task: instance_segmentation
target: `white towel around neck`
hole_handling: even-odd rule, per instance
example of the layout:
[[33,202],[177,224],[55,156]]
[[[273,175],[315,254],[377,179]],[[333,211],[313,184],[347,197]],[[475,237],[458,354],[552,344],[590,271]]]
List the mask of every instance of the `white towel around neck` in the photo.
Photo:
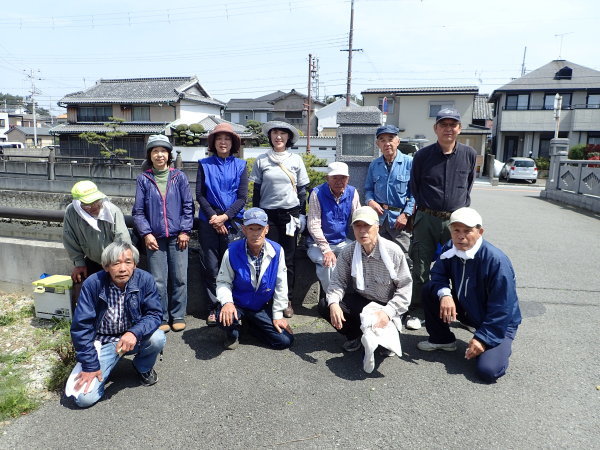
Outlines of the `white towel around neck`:
[[99,213],[97,219],[93,217],[84,210],[82,209],[80,200],[73,200],[72,202],[73,206],[80,217],[88,223],[91,227],[97,231],[100,231],[98,224],[98,220],[102,220],[109,223],[114,224],[114,220],[110,211],[108,207],[109,199],[103,199],[102,207]]
[[480,236],[474,246],[470,249],[465,251],[457,249],[453,243],[451,248],[445,252],[440,255],[440,259],[448,259],[456,256],[464,260],[474,259],[477,252],[482,244],[482,237]]
[[[356,286],[358,290],[364,290],[365,288],[364,284],[363,267],[361,251],[362,247],[357,241],[354,248],[354,250],[351,265],[351,276],[355,278],[356,282]],[[381,245],[381,239],[377,239],[377,244],[382,261],[388,270],[392,280],[397,280],[397,275],[392,261],[389,255]]]

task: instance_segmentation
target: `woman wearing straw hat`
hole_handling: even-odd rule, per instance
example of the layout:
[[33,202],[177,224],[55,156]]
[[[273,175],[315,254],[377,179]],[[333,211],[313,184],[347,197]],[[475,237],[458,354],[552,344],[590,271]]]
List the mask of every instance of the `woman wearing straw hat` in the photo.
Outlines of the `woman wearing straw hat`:
[[[250,180],[254,182],[253,199],[253,206],[263,208],[269,217],[269,231],[267,237],[281,245],[284,249],[287,272],[288,285],[290,296],[293,291],[294,281],[294,257],[298,230],[304,227],[306,223],[305,213],[306,207],[306,188],[309,183],[309,178],[301,156],[287,151],[299,138],[298,130],[286,122],[276,121],[270,121],[262,125],[262,132],[268,137],[271,149],[257,158],[251,173]],[[284,313],[284,317],[290,317],[294,314],[290,300]]]
[[[147,252],[147,261],[149,270],[155,278],[163,307],[163,321],[159,328],[164,331],[181,331],[186,328],[185,319],[187,304],[187,276],[189,235],[193,225],[194,205],[187,177],[181,170],[170,168],[172,160],[172,146],[167,137],[163,135],[151,135],[146,146],[146,159],[150,168],[138,175],[135,200],[132,213],[136,230],[143,237]],[[170,285],[172,296],[168,297],[167,281]]]
[[205,271],[204,281],[208,300],[208,308],[207,325],[212,326],[216,325],[216,310],[219,303],[216,297],[216,279],[224,253],[227,249],[228,243],[239,235],[239,227],[236,222],[241,221],[248,191],[248,178],[246,161],[235,157],[241,146],[241,139],[229,123],[220,123],[208,134],[208,150],[212,155],[199,161],[196,183],[196,198],[200,206],[199,215],[199,239],[202,251],[201,256]]

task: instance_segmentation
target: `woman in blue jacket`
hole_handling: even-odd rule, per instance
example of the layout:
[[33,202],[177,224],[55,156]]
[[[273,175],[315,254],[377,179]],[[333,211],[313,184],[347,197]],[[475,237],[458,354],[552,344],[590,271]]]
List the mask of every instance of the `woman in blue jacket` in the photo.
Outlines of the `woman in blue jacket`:
[[202,250],[201,254],[205,272],[205,284],[208,301],[207,325],[212,326],[216,325],[216,310],[219,303],[216,297],[216,279],[221,263],[224,254],[230,241],[235,239],[239,234],[239,224],[243,215],[243,208],[247,200],[248,186],[248,178],[246,162],[233,156],[239,152],[241,145],[241,139],[234,131],[231,125],[227,123],[221,123],[214,128],[208,136],[208,150],[212,155],[199,161],[196,183],[196,198],[200,206],[199,215],[199,239]]
[[[163,135],[151,135],[146,146],[146,161],[151,168],[138,175],[135,201],[132,212],[135,229],[143,237],[147,252],[148,269],[155,278],[163,307],[163,319],[160,329],[166,332],[170,330],[179,331],[185,329],[185,317],[187,306],[187,275],[189,234],[193,225],[194,205],[187,177],[181,170],[170,168],[172,160],[172,146],[167,137]],[[170,286],[172,296],[168,298],[167,281]]]

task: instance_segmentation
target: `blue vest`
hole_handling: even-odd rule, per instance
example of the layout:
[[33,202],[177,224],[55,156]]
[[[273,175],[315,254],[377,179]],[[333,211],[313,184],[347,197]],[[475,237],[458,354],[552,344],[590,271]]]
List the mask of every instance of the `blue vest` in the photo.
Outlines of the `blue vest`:
[[[225,212],[237,199],[237,193],[242,173],[246,170],[246,161],[230,156],[224,159],[214,155],[200,160],[204,173],[205,195],[209,203],[215,208]],[[208,219],[200,207],[199,212],[199,220],[208,221]],[[244,210],[242,209],[236,217],[242,218]]]
[[351,217],[352,203],[355,193],[355,187],[347,185],[338,203],[336,201],[327,183],[325,183],[317,187],[317,196],[321,209],[321,227],[325,237],[330,245],[338,244],[346,239],[347,230]]
[[[263,308],[265,304],[273,298],[277,279],[277,272],[279,264],[281,246],[273,241],[266,239],[265,246],[267,242],[272,245],[275,251],[275,255],[266,269],[261,280],[255,291],[251,281],[251,275],[246,248],[246,238],[232,242],[229,246],[229,262],[235,274],[233,282],[232,291],[235,305],[247,309],[254,311],[258,311]],[[263,265],[266,263],[263,258]]]

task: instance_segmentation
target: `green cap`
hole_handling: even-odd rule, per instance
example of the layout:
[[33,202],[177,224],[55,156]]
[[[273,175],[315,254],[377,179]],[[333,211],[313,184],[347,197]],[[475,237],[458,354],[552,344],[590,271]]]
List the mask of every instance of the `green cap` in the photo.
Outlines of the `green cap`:
[[98,200],[106,197],[106,195],[101,192],[96,185],[96,184],[88,180],[76,182],[71,191],[73,198],[80,201],[85,204],[90,204]]

